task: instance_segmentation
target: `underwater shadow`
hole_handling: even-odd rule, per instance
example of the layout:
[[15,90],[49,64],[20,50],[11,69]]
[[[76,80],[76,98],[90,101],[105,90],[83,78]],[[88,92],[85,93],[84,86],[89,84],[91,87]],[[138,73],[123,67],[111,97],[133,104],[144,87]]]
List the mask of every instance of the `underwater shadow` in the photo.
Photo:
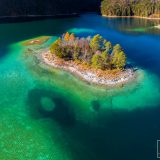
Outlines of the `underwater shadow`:
[[[98,160],[118,160],[133,160],[137,159],[146,160],[156,160],[156,140],[160,138],[160,106],[154,107],[139,108],[131,111],[120,109],[110,109],[104,110],[100,102],[101,101],[93,100],[91,103],[93,108],[93,112],[97,113],[96,119],[94,119],[92,123],[88,123],[84,120],[75,118],[75,114],[72,109],[73,105],[67,99],[67,98],[55,92],[46,89],[40,88],[35,88],[29,91],[27,104],[28,104],[31,117],[35,119],[41,119],[50,118],[57,122],[61,127],[66,140],[67,145],[71,152],[74,160]],[[50,111],[46,110],[41,101],[45,97],[49,98],[54,104],[56,106]]]
[[3,44],[0,44],[0,45],[0,59],[2,59],[9,51],[7,47],[1,45]]
[[[74,126],[75,122],[75,118],[73,113],[70,107],[71,105],[71,103],[64,97],[63,96],[48,90],[43,89],[39,89],[35,88],[37,89],[30,90],[28,94],[28,97],[27,104],[29,107],[30,114],[32,118],[37,119],[41,119],[50,118],[56,121],[60,125],[64,127],[70,127]],[[49,101],[50,102],[49,105],[53,105],[53,108],[52,106],[48,106],[50,107],[48,110],[47,101],[43,103],[42,104],[42,100],[43,98],[47,98]]]
[[71,141],[69,141],[74,156],[73,160],[90,160],[88,159],[97,160],[118,160],[116,159],[123,160],[133,160],[137,159],[146,160],[157,160],[156,153],[156,140],[160,138],[160,107],[154,107],[156,108],[137,109],[132,111],[120,110],[108,110],[105,112],[101,113],[97,116],[97,120],[92,125],[86,124],[81,121],[78,121],[72,130],[68,129],[66,133]]

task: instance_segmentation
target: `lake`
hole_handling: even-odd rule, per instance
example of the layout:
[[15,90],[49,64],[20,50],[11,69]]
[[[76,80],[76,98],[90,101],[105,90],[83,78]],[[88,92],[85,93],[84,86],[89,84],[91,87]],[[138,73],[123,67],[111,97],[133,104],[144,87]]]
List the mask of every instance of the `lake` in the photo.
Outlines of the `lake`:
[[[0,159],[3,160],[92,160],[152,160],[157,159],[156,154],[157,148],[157,139],[160,139],[160,29],[153,27],[160,24],[160,21],[141,19],[133,19],[129,18],[117,19],[104,18],[96,14],[84,14],[79,17],[43,20],[28,22],[0,24]],[[113,88],[107,88],[90,85],[80,80],[67,72],[54,69],[46,66],[36,59],[34,55],[30,52],[31,47],[24,47],[22,44],[23,41],[41,36],[53,36],[47,43],[37,47],[37,49],[48,47],[56,38],[67,31],[75,33],[75,35],[82,37],[92,36],[98,33],[114,44],[120,43],[127,55],[129,62],[144,72],[133,82],[121,87]]]

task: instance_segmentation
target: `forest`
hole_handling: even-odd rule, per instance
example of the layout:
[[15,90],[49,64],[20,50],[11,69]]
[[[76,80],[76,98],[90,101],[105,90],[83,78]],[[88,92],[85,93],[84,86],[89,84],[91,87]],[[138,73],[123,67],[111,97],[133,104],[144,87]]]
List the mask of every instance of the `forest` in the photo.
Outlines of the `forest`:
[[85,0],[83,4],[81,0],[39,0],[0,0],[0,4],[1,8],[0,12],[0,16],[16,16],[35,15],[61,15],[66,14],[77,13],[87,11],[95,11],[99,10],[100,2],[100,0]]
[[67,33],[63,34],[63,36],[59,38],[51,45],[50,49],[51,53],[57,56],[58,57],[63,59],[67,61],[69,60],[78,61],[82,63],[83,64],[84,63],[99,69],[105,70],[106,69],[121,69],[123,70],[126,64],[126,56],[122,48],[119,44],[114,45],[113,47],[110,41],[108,41],[98,34],[92,37],[83,38],[76,37],[73,33],[71,34]]
[[111,16],[136,16],[147,17],[151,17],[155,18],[160,17],[160,0],[103,0],[101,4],[101,11],[102,15]]

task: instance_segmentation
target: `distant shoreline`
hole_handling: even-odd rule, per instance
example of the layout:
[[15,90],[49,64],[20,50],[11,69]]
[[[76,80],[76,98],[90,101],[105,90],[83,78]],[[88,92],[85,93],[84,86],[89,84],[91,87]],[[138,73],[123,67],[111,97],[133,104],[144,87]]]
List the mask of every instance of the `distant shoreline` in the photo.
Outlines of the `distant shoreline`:
[[136,78],[136,74],[134,70],[133,72],[133,69],[127,69],[123,71],[119,71],[118,75],[116,78],[115,76],[113,77],[109,74],[108,74],[104,76],[98,76],[98,71],[95,72],[95,70],[89,69],[87,69],[85,70],[80,67],[83,65],[75,64],[75,63],[71,61],[67,62],[62,60],[60,62],[58,57],[52,55],[49,50],[46,50],[38,54],[38,58],[43,62],[51,67],[61,69],[69,72],[73,74],[83,80],[89,83],[102,86],[106,86],[110,87],[117,86],[122,86],[135,79]]
[[155,20],[160,20],[160,18],[147,17],[137,16],[112,16],[102,15],[103,17],[114,18],[135,18],[139,19],[137,18],[142,19]]

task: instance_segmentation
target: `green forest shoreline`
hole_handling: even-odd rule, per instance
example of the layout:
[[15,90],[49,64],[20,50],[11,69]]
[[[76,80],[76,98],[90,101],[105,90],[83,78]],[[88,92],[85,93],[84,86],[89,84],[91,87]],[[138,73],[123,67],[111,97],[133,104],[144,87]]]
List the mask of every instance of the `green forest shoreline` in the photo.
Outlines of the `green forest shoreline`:
[[101,14],[104,15],[113,17],[117,16],[118,17],[129,17],[138,18],[155,19],[160,19],[160,1],[142,0],[136,0],[138,1],[132,0],[103,0],[101,3]]
[[112,18],[133,18],[142,19],[155,20],[160,20],[160,16],[159,18],[150,17],[136,16],[112,16],[106,15],[102,15],[103,17]]

